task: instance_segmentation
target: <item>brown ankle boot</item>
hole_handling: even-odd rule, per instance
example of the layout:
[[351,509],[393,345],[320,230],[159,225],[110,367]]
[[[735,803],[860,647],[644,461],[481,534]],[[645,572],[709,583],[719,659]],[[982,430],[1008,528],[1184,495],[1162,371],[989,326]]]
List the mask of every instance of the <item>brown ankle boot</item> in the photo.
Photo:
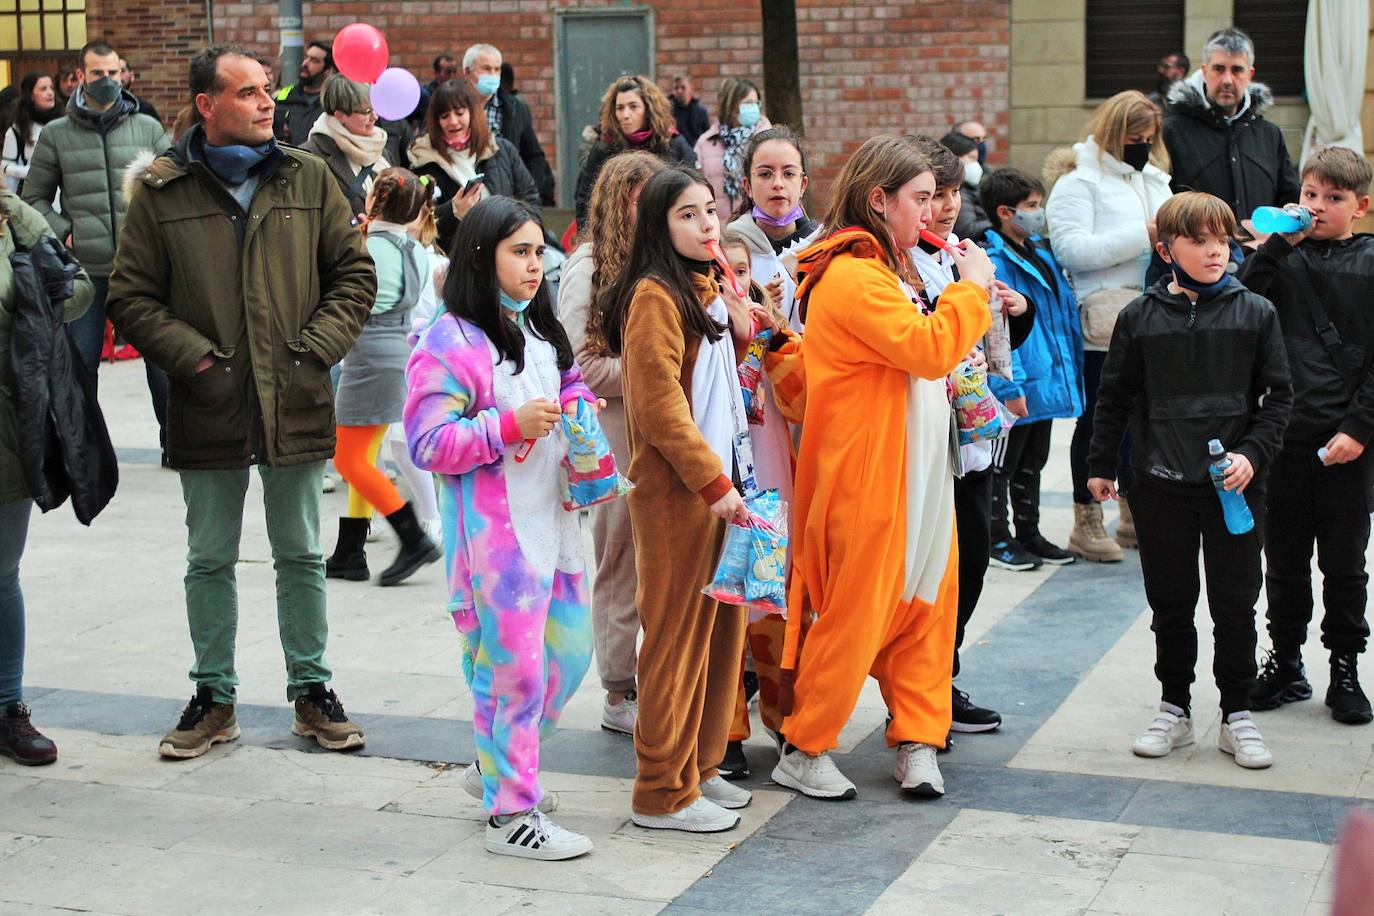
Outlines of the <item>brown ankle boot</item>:
[[1104,526],[1102,508],[1100,504],[1095,502],[1084,504],[1074,503],[1074,526],[1067,544],[1069,550],[1088,561],[1105,563],[1120,562],[1123,556],[1121,548],[1107,533]]
[[1126,496],[1122,495],[1119,499],[1119,520],[1115,534],[1115,540],[1120,547],[1125,548],[1138,549],[1138,543],[1133,516]]

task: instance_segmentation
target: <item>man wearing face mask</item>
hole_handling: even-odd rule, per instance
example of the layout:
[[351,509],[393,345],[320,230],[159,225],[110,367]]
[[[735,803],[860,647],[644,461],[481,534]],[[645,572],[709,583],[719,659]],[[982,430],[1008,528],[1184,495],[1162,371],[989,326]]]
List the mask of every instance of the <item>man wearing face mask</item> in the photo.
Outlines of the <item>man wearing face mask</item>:
[[321,106],[321,95],[325,81],[337,71],[332,54],[332,42],[316,40],[307,44],[297,83],[285,86],[275,94],[276,108],[274,117],[273,134],[279,142],[299,145],[305,142],[316,120],[324,113]]
[[1018,419],[1008,436],[994,442],[994,490],[991,517],[991,564],[1016,571],[1034,569],[1044,564],[1065,565],[1074,562],[1074,555],[1048,540],[1040,531],[1040,476],[1050,454],[1052,419],[1079,418],[1085,406],[1083,345],[1078,306],[1072,287],[1045,237],[1044,185],[1037,179],[1011,167],[990,172],[979,185],[983,205],[994,226],[986,234],[989,256],[996,268],[997,277],[1033,304],[1036,322],[1021,346],[1012,352],[1012,381],[993,375],[988,379],[993,392]]
[[502,54],[498,49],[488,44],[474,44],[466,50],[463,57],[464,76],[473,84],[482,100],[489,127],[494,136],[507,140],[515,147],[540,192],[541,202],[547,206],[555,205],[555,186],[553,174],[533,126],[530,110],[525,102],[501,87]]
[[1204,44],[1201,69],[1174,86],[1167,97],[1170,105],[1164,121],[1164,138],[1173,167],[1171,183],[1174,191],[1195,190],[1212,194],[1227,202],[1238,220],[1248,219],[1256,207],[1267,205],[1280,206],[1298,201],[1300,185],[1280,129],[1261,115],[1273,102],[1271,91],[1264,84],[1253,82],[1255,55],[1253,41],[1244,32],[1230,27],[1215,33]]
[[[34,149],[22,197],[46,218],[56,236],[64,240],[89,274],[96,293],[87,313],[69,326],[79,355],[94,385],[105,336],[106,319],[105,304],[114,256],[127,204],[118,184],[126,168],[137,158],[162,153],[170,143],[160,122],[137,112],[137,100],[120,86],[121,58],[110,45],[95,40],[81,49],[78,72],[80,81],[67,104],[66,115],[45,126]],[[166,376],[159,368],[144,360],[153,407],[165,442]],[[61,192],[61,212],[53,205]]]
[[955,235],[962,239],[971,239],[982,246],[985,234],[992,225],[983,209],[978,192],[978,187],[983,177],[983,167],[981,163],[979,146],[967,136],[955,129],[944,136],[939,142],[957,156],[963,165],[964,177],[960,188],[961,206],[956,218]]

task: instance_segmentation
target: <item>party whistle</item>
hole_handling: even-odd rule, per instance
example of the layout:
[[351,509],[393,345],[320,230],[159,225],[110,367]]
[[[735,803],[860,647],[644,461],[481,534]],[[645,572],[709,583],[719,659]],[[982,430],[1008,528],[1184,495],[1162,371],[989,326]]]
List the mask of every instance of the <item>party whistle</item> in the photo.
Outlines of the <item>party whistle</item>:
[[952,255],[955,251],[955,246],[951,245],[945,240],[926,229],[919,230],[920,239]]
[[515,456],[516,463],[523,463],[526,459],[534,446],[537,440],[533,439],[526,439],[517,450]]
[[734,293],[737,297],[744,299],[747,295],[746,290],[742,288],[729,263],[725,257],[718,243],[714,240],[707,241],[707,247],[715,261],[720,266]]

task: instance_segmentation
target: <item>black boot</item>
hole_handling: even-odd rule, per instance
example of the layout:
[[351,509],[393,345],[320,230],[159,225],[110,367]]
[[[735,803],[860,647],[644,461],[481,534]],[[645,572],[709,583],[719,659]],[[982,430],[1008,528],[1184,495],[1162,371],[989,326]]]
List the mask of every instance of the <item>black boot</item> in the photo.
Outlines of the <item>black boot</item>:
[[24,766],[35,766],[53,763],[57,758],[56,744],[36,730],[32,725],[28,708],[21,703],[16,703],[0,709],[0,756],[8,757]]
[[339,535],[333,555],[326,559],[326,577],[343,579],[353,581],[367,581],[370,577],[365,551],[369,520],[365,518],[340,517],[339,522]]
[[1250,695],[1250,709],[1256,711],[1273,710],[1286,703],[1307,700],[1312,696],[1312,688],[1306,678],[1299,650],[1291,647],[1275,646],[1274,651],[1267,656]]
[[1335,721],[1354,725],[1367,724],[1374,718],[1369,701],[1360,686],[1357,667],[1358,652],[1332,652],[1330,682],[1325,701]]
[[385,586],[399,584],[423,566],[438,560],[442,557],[442,550],[432,542],[420,526],[411,504],[407,503],[400,509],[386,517],[387,522],[391,525],[401,542],[401,549],[394,562],[381,574],[380,585]]

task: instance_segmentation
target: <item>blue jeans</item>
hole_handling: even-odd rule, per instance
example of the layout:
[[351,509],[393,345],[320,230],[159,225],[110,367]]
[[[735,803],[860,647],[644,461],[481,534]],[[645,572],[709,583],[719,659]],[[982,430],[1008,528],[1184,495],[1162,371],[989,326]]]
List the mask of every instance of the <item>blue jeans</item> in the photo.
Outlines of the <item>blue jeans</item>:
[[19,565],[25,546],[33,500],[23,499],[0,505],[0,709],[22,700],[22,680],[25,637],[23,597],[19,579]]
[[[90,279],[94,288],[94,295],[89,309],[79,318],[68,325],[76,350],[94,386],[98,387],[98,371],[105,338],[106,317],[106,303],[109,286],[109,277],[92,275]],[[143,361],[149,391],[155,416],[159,425],[161,446],[166,447],[166,409],[168,394],[168,381],[164,371],[153,364],[145,357]]]

